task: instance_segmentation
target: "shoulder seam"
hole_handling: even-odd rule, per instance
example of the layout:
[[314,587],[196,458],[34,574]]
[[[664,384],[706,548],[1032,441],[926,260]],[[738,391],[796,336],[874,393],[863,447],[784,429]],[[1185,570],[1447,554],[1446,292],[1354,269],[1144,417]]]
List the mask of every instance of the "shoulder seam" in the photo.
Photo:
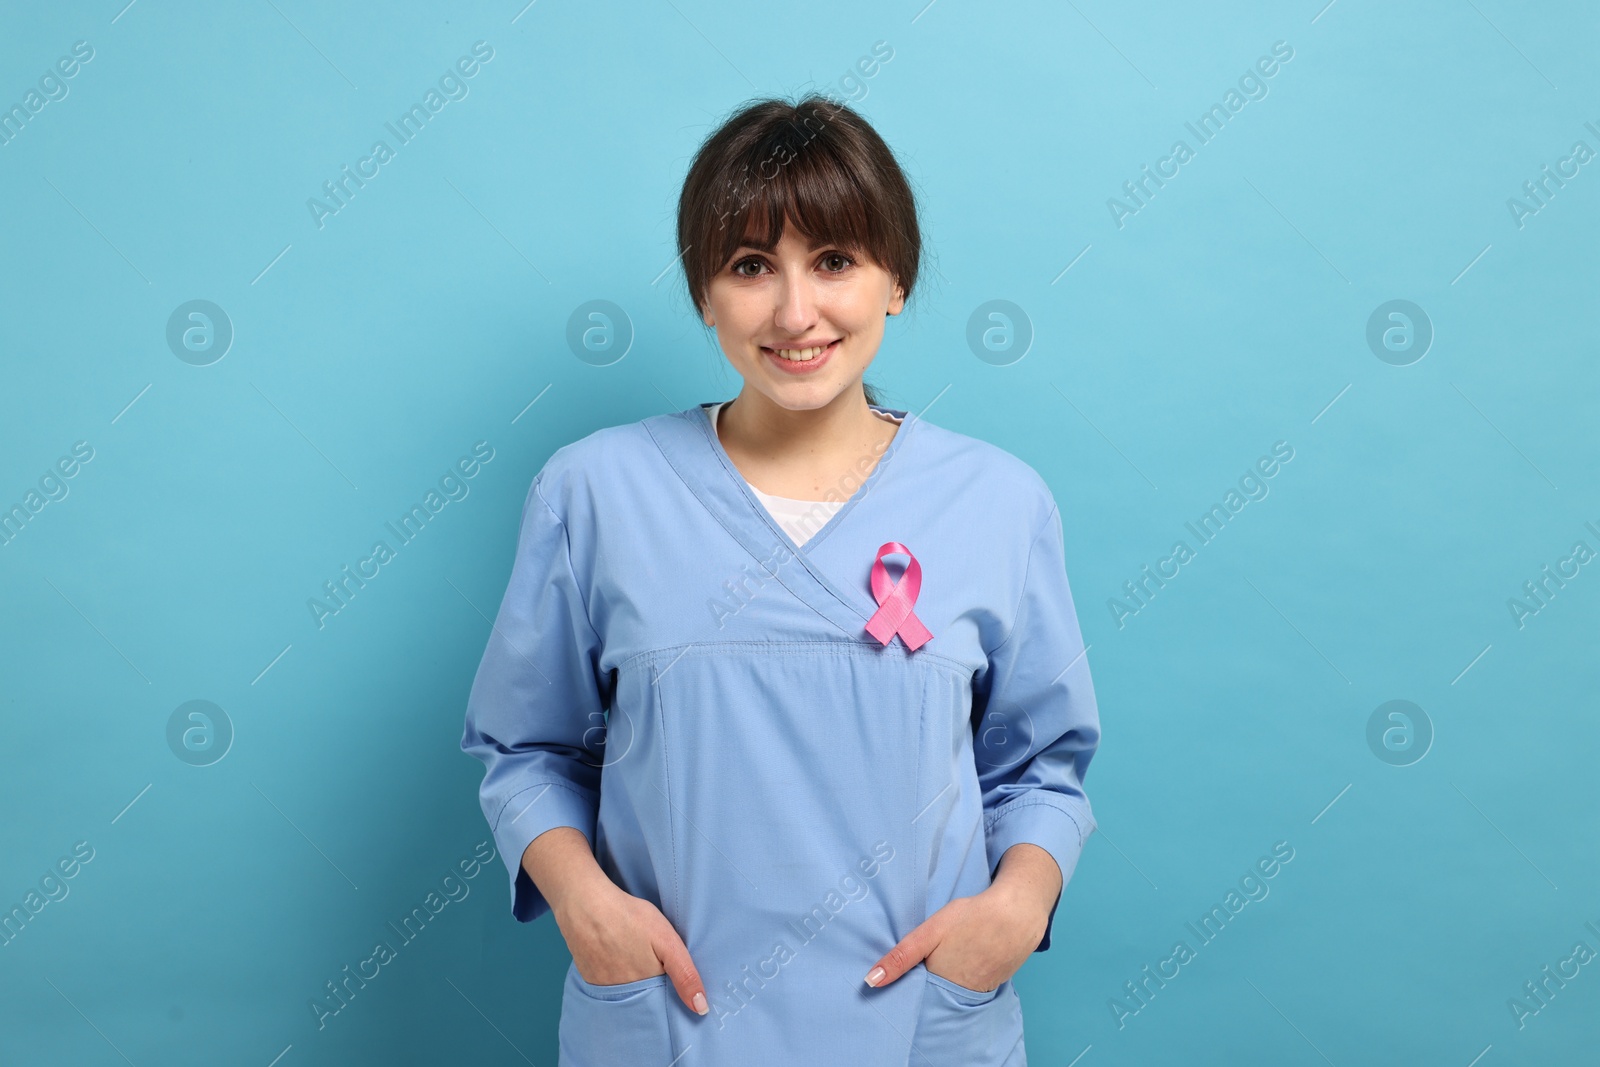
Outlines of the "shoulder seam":
[[988,653],[988,658],[993,659],[1015,636],[1017,615],[1021,608],[1022,602],[1026,595],[1035,555],[1035,551],[1040,538],[1049,528],[1052,521],[1058,512],[1058,506],[1052,498],[1052,506],[1044,521],[1030,540],[1028,556],[1023,575],[1017,600],[1010,614],[1012,628],[1003,641]]
[[603,640],[595,629],[584,587],[578,578],[572,566],[570,532],[563,518],[545,499],[539,489],[539,483],[542,479],[542,474],[533,482],[533,493],[556,520],[561,530],[563,543],[563,555],[568,573],[572,580],[582,606],[585,622],[595,639],[596,647],[603,647]]

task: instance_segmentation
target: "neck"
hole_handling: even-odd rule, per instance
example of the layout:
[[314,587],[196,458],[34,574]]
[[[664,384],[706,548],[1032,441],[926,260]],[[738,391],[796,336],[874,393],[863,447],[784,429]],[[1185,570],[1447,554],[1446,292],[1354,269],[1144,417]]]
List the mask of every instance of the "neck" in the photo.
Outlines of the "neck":
[[898,427],[871,410],[860,387],[847,390],[821,408],[795,410],[779,406],[764,394],[747,386],[718,413],[718,433],[726,449],[769,460],[804,457],[815,460],[854,454],[871,449],[874,444],[892,439]]

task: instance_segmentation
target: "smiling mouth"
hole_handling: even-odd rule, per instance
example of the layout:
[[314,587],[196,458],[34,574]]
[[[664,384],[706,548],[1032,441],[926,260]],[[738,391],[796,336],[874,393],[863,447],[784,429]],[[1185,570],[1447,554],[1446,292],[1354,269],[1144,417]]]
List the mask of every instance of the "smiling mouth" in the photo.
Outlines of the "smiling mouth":
[[774,349],[763,346],[763,351],[790,362],[809,362],[819,357],[838,343],[836,339],[825,345],[799,349]]

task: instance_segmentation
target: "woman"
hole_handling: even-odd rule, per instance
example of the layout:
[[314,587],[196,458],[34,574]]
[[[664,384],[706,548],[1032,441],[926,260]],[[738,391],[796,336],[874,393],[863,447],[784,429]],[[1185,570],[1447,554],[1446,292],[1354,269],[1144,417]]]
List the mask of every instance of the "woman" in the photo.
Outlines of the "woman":
[[916,281],[920,249],[914,197],[888,146],[857,113],[816,96],[749,105],[712,133],[692,162],[679,203],[678,238],[690,295],[744,384],[735,399],[600,430],[555,452],[531,484],[508,588],[470,694],[462,748],[486,764],[480,800],[510,874],[513,916],[524,923],[551,911],[571,952],[559,1027],[561,1064],[708,1067],[763,1064],[1023,1065],[1022,1016],[1010,978],[1031,953],[1048,947],[1057,901],[1095,824],[1081,782],[1100,738],[1096,704],[1064,566],[1061,522],[1049,488],[1030,466],[1001,449],[878,405],[861,379]]

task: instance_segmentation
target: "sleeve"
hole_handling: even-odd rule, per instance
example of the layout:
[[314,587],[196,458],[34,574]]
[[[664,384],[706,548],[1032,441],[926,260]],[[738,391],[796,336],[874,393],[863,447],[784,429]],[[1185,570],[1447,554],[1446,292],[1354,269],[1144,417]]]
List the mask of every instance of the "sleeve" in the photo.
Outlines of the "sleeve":
[[540,493],[541,471],[525,501],[513,569],[469,694],[461,748],[485,764],[479,800],[510,878],[513,918],[528,923],[551,909],[520,864],[526,848],[539,834],[561,825],[580,829],[594,848],[602,761],[597,754],[612,690],[598,669],[601,641],[592,626],[572,564],[566,526]]
[[[974,748],[985,815],[987,857],[992,878],[1007,848],[1024,841],[1046,849],[1060,867],[1063,892],[1072,875],[1085,842],[1096,826],[1082,782],[1100,739],[1098,712],[1082,638],[1065,570],[1063,538],[1059,512],[1055,502],[1030,547],[1021,594],[1010,633],[988,656],[988,664],[974,686]],[[1049,948],[1059,895],[1053,904],[1038,952]]]

